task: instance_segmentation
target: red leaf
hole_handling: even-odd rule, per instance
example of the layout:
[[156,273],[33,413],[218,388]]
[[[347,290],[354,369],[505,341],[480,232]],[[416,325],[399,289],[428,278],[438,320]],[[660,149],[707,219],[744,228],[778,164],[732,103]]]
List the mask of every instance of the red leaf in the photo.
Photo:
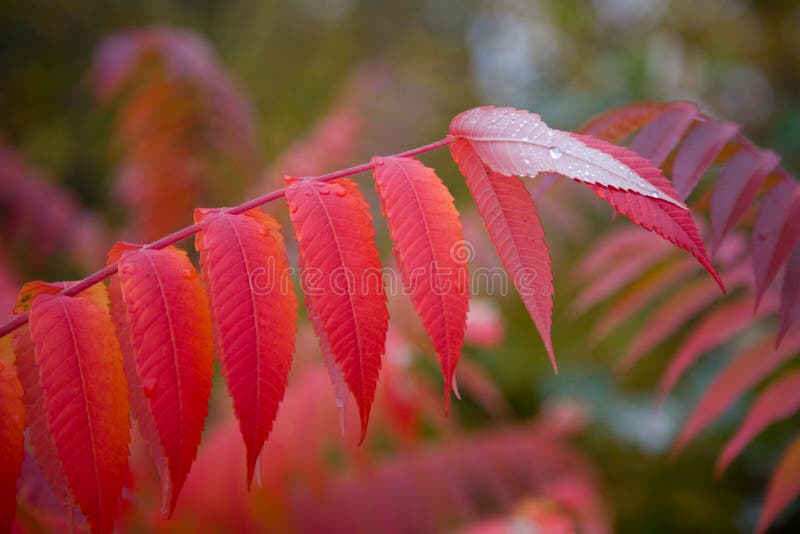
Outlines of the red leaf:
[[736,154],[729,160],[721,171],[716,181],[711,203],[711,221],[715,247],[718,247],[725,236],[739,221],[755,200],[758,192],[767,176],[779,162],[778,156],[772,152],[766,151],[753,152],[749,151],[743,151]]
[[637,130],[649,123],[661,114],[663,110],[668,109],[671,104],[660,102],[642,102],[611,110],[601,114],[582,125],[578,132],[596,137],[615,144],[620,142]]
[[788,417],[795,413],[800,407],[800,372],[796,371],[771,383],[758,397],[753,403],[745,419],[733,437],[729,440],[720,456],[716,465],[716,473],[721,474],[749,443],[754,438],[772,423]]
[[773,473],[768,488],[764,504],[756,528],[756,533],[763,533],[776,518],[781,511],[800,493],[800,437],[796,437],[784,453]]
[[284,395],[293,355],[297,304],[289,276],[289,269],[284,243],[277,220],[255,208],[243,214],[233,215],[216,210],[195,210],[195,222],[201,225],[201,232],[197,234],[196,247],[199,252],[202,274],[208,289],[219,355],[247,450],[247,479],[250,486],[257,458],[270,432],[280,403]]
[[[593,189],[598,196],[606,201],[617,211],[625,215],[638,225],[657,234],[677,246],[691,253],[712,276],[724,292],[726,288],[707,256],[704,245],[690,212],[666,200],[645,196],[627,191],[594,185]],[[642,179],[646,180],[655,188],[663,192],[662,196],[669,198],[677,198],[677,194],[658,169],[651,166],[648,162],[627,149],[598,140],[594,138],[575,134],[586,146],[608,153],[616,160],[626,165]]]
[[737,301],[714,310],[702,317],[696,327],[687,335],[671,360],[669,366],[663,374],[659,386],[659,396],[661,400],[667,397],[688,368],[703,354],[729,340],[747,326],[756,322],[764,314],[753,315],[752,306],[748,296]]
[[112,323],[105,308],[85,296],[70,297],[42,294],[33,301],[30,312],[30,334],[39,368],[44,410],[49,431],[71,492],[94,532],[111,532],[117,515],[122,487],[128,472],[129,408],[121,354]]
[[334,356],[359,407],[361,422],[361,442],[365,436],[385,344],[388,316],[380,262],[374,239],[371,217],[366,203],[355,183],[349,180],[339,180],[329,183],[287,178],[286,198],[294,227],[304,272],[303,280],[308,302],[319,321]]
[[[665,188],[653,185],[652,180],[642,179],[641,172],[661,174],[642,158],[631,159],[626,157],[632,152],[615,147],[616,151],[609,148],[613,146],[589,136],[582,136],[552,129],[542,122],[539,116],[523,110],[508,108],[481,107],[466,111],[454,118],[450,126],[450,134],[468,140],[484,164],[494,171],[507,176],[517,175],[534,177],[541,172],[555,172],[581,182],[615,188],[665,200],[684,210],[686,206],[667,193]],[[632,168],[628,162],[634,163],[638,168]],[[630,161],[621,161],[619,157],[624,157]]]
[[16,501],[17,485],[21,472],[24,450],[25,408],[23,404],[23,392],[14,366],[11,362],[11,349],[9,340],[0,339],[0,474],[0,532],[10,532],[16,509]]
[[752,254],[756,285],[756,307],[761,300],[766,290],[800,238],[800,186],[793,180],[788,177],[769,190],[762,200],[752,237]]
[[543,341],[553,367],[557,371],[551,340],[552,304],[553,285],[549,252],[544,239],[544,233],[538,218],[535,205],[524,185],[518,178],[491,171],[481,160],[469,141],[457,140],[451,146],[452,154],[466,180],[468,186],[505,269],[516,287]]
[[704,429],[715,420],[741,395],[753,387],[780,365],[795,355],[800,347],[800,335],[791,335],[779,349],[774,349],[771,340],[764,339],[738,357],[719,374],[708,388],[687,422],[684,425],[674,447],[675,454],[679,452]]
[[[48,483],[66,512],[72,507],[72,499],[62,467],[57,455],[53,438],[48,429],[43,403],[43,394],[40,382],[40,372],[35,357],[33,344],[31,340],[29,326],[25,325],[12,333],[13,344],[18,375],[22,387],[28,433],[28,441],[32,455],[43,471]],[[68,285],[63,283],[47,283],[35,281],[27,283],[21,288],[14,312],[18,314],[28,311],[34,298],[41,294],[55,295]],[[105,288],[102,284],[97,284],[80,293],[101,306],[106,306],[108,300]]]
[[641,254],[642,247],[652,246],[659,249],[664,248],[663,243],[647,238],[647,234],[643,233],[640,228],[628,226],[622,226],[599,237],[594,243],[592,248],[585,252],[582,258],[578,259],[576,267],[572,271],[571,275],[581,280],[594,279],[598,272],[615,268],[623,261]]
[[469,297],[468,277],[469,250],[464,255],[464,241],[461,224],[451,194],[433,170],[413,158],[373,158],[376,189],[381,199],[383,211],[387,218],[395,254],[403,277],[404,285],[409,292],[414,306],[439,357],[444,379],[446,412],[449,408],[453,376],[463,345]]
[[783,338],[790,328],[800,317],[800,244],[796,244],[788,260],[786,267],[781,294],[781,299],[780,312],[781,322],[776,342],[776,346],[780,344]]
[[681,199],[686,199],[690,194],[702,176],[715,160],[727,142],[731,139],[740,131],[740,127],[734,123],[721,123],[711,120],[700,122],[688,133],[678,150],[673,167],[672,182]]
[[[170,516],[196,454],[207,411],[213,371],[213,346],[212,325],[207,297],[195,270],[185,253],[173,247],[156,250],[118,243],[109,254],[109,263],[118,258],[121,303],[112,302],[112,312],[126,314],[114,318],[117,325],[126,324],[130,327],[118,330],[118,336],[128,338],[121,345],[130,345],[140,388],[145,398],[132,401],[139,422],[151,416],[159,444],[149,443],[151,451],[160,449],[166,458],[167,470],[162,473],[162,513]],[[148,430],[142,433],[149,442],[155,437]],[[158,465],[162,458],[156,453],[155,459]],[[142,403],[147,410],[141,414]]]
[[630,146],[631,150],[650,161],[651,165],[659,168],[678,143],[697,115],[698,111],[696,105],[686,102],[678,102],[672,104],[654,119],[644,126],[634,138]]

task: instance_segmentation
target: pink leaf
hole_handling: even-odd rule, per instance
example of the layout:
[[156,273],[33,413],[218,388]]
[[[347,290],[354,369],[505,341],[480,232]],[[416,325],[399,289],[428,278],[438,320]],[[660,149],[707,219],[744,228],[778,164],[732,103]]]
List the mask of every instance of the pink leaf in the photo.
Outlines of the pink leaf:
[[580,127],[578,133],[591,135],[609,142],[617,144],[633,133],[659,116],[664,110],[669,108],[671,104],[660,102],[642,102],[607,111],[592,119]]
[[756,307],[766,290],[800,238],[800,186],[792,179],[786,178],[771,189],[762,200],[752,237],[752,254],[756,285]]
[[727,467],[756,436],[772,423],[788,417],[795,413],[800,407],[800,371],[796,371],[771,383],[758,397],[753,403],[745,419],[733,437],[729,440],[719,458],[715,469],[718,474],[722,473]]
[[653,166],[659,167],[678,143],[683,135],[697,115],[698,111],[696,105],[686,102],[678,102],[671,105],[656,118],[644,126],[634,138],[629,148],[644,158],[650,161]]
[[756,322],[763,314],[753,317],[752,306],[748,296],[735,302],[716,309],[702,317],[698,325],[687,335],[671,360],[669,366],[662,376],[659,386],[659,396],[662,401],[667,397],[686,370],[703,354],[717,346],[729,340],[744,328]]
[[772,152],[764,151],[753,152],[749,151],[743,151],[736,154],[729,160],[721,171],[716,181],[711,204],[711,221],[713,232],[714,244],[717,248],[725,236],[736,225],[753,203],[760,188],[768,174],[778,165],[779,157]]
[[764,339],[739,356],[720,373],[715,378],[683,427],[674,447],[674,452],[678,453],[705,428],[714,421],[738,398],[757,384],[771,372],[796,354],[800,346],[800,335],[791,335],[780,348],[774,350],[772,340]]
[[706,122],[698,123],[688,134],[678,150],[673,167],[672,182],[681,199],[686,199],[690,194],[700,179],[717,157],[727,142],[739,132],[740,128],[737,124],[728,122],[722,123],[710,120]]
[[776,518],[781,511],[800,493],[800,437],[794,439],[785,452],[774,471],[768,487],[766,497],[756,529],[757,534],[763,533]]
[[781,294],[781,303],[780,312],[781,322],[776,342],[778,346],[791,326],[800,318],[800,244],[796,244],[791,254],[786,267]]

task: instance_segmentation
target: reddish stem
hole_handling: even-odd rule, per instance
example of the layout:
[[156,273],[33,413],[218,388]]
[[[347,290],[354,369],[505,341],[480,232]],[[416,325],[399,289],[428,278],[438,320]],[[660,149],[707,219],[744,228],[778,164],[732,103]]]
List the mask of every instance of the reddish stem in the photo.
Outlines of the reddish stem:
[[[117,262],[103,268],[61,291],[58,295],[72,296],[108,278],[117,272]],[[162,249],[192,236],[200,230],[200,225],[192,224],[142,247],[148,249]],[[224,211],[233,214],[239,214],[285,196],[285,187],[245,202]],[[370,162],[345,169],[314,177],[305,177],[305,179],[325,182],[367,171],[379,164]],[[411,157],[437,149],[450,144],[453,138],[449,135],[441,140],[403,152],[394,155],[394,157]],[[0,326],[0,339],[28,322],[28,311],[16,316],[11,320]]]

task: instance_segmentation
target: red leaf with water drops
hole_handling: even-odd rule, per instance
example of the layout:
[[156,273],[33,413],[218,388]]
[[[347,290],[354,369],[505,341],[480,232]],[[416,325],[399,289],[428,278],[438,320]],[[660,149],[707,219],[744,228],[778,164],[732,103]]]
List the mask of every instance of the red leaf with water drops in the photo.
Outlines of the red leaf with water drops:
[[15,366],[11,363],[11,352],[10,339],[0,339],[0,474],[0,532],[10,532],[16,509],[17,485],[21,470],[24,453],[24,443],[25,413],[22,388],[16,372]]
[[626,216],[636,224],[647,230],[652,231],[673,244],[691,253],[717,282],[721,289],[725,291],[724,285],[707,256],[702,239],[689,211],[664,198],[675,199],[678,195],[664,176],[646,160],[627,149],[598,140],[593,137],[574,135],[588,147],[610,154],[616,161],[620,161],[636,172],[640,180],[645,180],[654,188],[661,192],[661,199],[632,192],[598,185],[591,186],[595,193],[607,202],[618,212]]
[[557,369],[551,338],[553,284],[549,251],[544,240],[544,233],[536,212],[536,206],[521,180],[513,176],[506,176],[490,169],[483,163],[469,141],[457,140],[451,145],[451,152],[465,178],[479,211],[504,267],[518,291],[542,339],[554,370]]
[[469,251],[460,249],[464,246],[462,227],[451,194],[433,170],[412,158],[372,158],[377,165],[373,172],[376,189],[381,199],[383,211],[387,219],[396,257],[402,274],[405,287],[439,357],[444,379],[446,412],[449,406],[454,371],[461,354],[464,338],[469,297],[468,278]]
[[[119,295],[112,294],[112,300],[121,297],[121,302],[112,302],[116,325],[128,325],[117,330],[121,338],[128,337],[121,345],[129,347],[144,400],[136,394],[133,404],[139,422],[145,421],[143,435],[148,441],[162,478],[162,513],[171,514],[196,454],[206,416],[213,372],[213,334],[208,300],[197,273],[185,253],[173,247],[160,250],[147,249],[119,243],[109,253],[109,264],[118,259]],[[157,437],[157,443],[150,442]]]
[[48,429],[52,437],[56,452],[72,495],[86,517],[93,532],[111,532],[116,518],[123,484],[128,472],[129,414],[127,387],[122,366],[122,359],[112,323],[105,307],[84,296],[71,297],[42,294],[34,298],[30,311],[30,335],[40,373],[43,406]]
[[339,180],[329,183],[287,178],[286,198],[298,245],[304,271],[303,282],[308,304],[317,318],[331,351],[358,405],[361,421],[361,442],[364,439],[375,392],[386,337],[388,314],[378,251],[375,245],[371,217],[366,202],[353,181]]
[[549,128],[538,115],[526,111],[509,108],[479,107],[463,112],[454,118],[450,125],[450,134],[468,140],[483,163],[492,170],[506,176],[516,175],[533,177],[542,172],[554,172],[582,182],[633,192],[674,204],[677,209],[686,209],[685,205],[668,192],[666,188],[653,184],[651,179],[646,179],[640,173],[661,174],[642,158],[630,158],[631,152],[604,142],[590,136],[573,134]]
[[762,200],[752,237],[752,254],[756,285],[756,300],[758,304],[780,268],[786,261],[800,237],[800,184],[787,177],[771,189]]
[[250,486],[257,458],[270,432],[280,403],[284,395],[293,354],[297,304],[289,276],[289,269],[284,242],[277,221],[259,209],[255,209],[235,216],[219,210],[195,210],[195,222],[201,226],[195,242],[200,255],[201,270],[208,289],[219,355],[247,450],[247,479]]

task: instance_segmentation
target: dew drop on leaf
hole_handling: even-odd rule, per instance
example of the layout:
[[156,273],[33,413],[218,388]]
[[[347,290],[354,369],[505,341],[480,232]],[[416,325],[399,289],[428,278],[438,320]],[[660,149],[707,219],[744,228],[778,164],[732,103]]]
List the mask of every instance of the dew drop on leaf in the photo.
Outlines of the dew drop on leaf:
[[144,380],[142,385],[143,387],[144,395],[148,398],[152,398],[156,390],[156,386],[157,382],[155,377],[149,377]]
[[563,154],[561,150],[561,149],[556,146],[554,146],[549,148],[549,152],[550,156],[554,159],[559,159]]

